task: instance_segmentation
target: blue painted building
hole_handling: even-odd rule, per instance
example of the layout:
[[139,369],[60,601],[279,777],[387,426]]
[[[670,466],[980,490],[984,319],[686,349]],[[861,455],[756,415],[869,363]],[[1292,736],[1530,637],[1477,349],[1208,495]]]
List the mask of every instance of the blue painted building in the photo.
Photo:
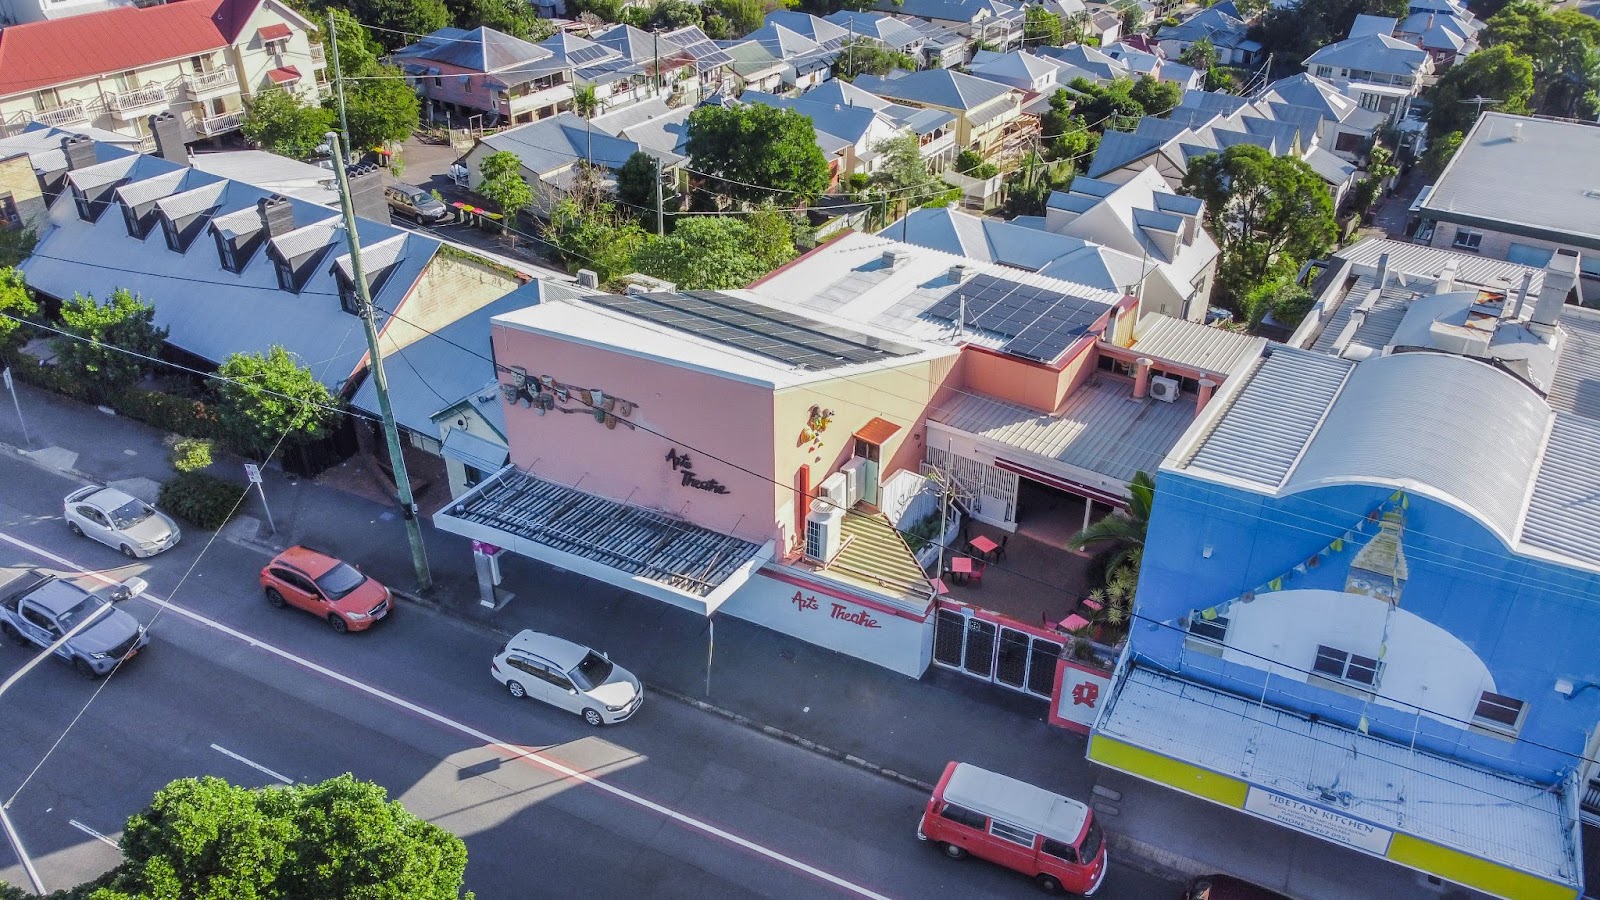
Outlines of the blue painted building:
[[1320,303],[1288,345],[1271,345],[1243,376],[1228,380],[1163,464],[1146,543],[1131,639],[1091,739],[1089,756],[1099,762],[1488,893],[1508,897],[1575,897],[1582,891],[1579,810],[1600,716],[1600,406],[1600,317],[1567,304],[1576,284],[1576,257],[1558,255],[1546,271],[1406,248],[1406,270],[1360,246],[1331,262]]

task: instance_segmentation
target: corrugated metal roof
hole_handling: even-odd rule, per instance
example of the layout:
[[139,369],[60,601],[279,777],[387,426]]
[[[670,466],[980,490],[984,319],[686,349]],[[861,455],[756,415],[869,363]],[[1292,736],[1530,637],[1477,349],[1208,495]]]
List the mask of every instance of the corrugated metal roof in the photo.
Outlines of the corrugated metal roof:
[[1205,769],[1227,774],[1315,806],[1326,806],[1322,791],[1335,785],[1349,803],[1334,806],[1337,812],[1575,887],[1581,879],[1576,820],[1566,811],[1577,806],[1561,789],[1510,777],[1151,671],[1137,666],[1128,670],[1096,726],[1096,732]]
[[1436,281],[1448,262],[1454,261],[1457,266],[1455,280],[1458,286],[1464,284],[1501,290],[1519,290],[1524,273],[1532,273],[1534,278],[1531,290],[1536,294],[1542,287],[1543,269],[1450,250],[1433,248],[1423,245],[1377,238],[1370,238],[1338,251],[1337,257],[1365,267],[1377,267],[1381,254],[1388,253],[1390,258],[1389,272],[1423,277],[1430,281]]
[[1547,401],[1553,409],[1577,414],[1592,419],[1600,419],[1600,314],[1568,306],[1563,311],[1561,326],[1568,338],[1558,360]]
[[1388,344],[1399,328],[1413,299],[1419,295],[1418,288],[1408,288],[1391,281],[1368,311],[1352,337],[1344,347],[1336,347],[1350,321],[1353,312],[1364,303],[1374,284],[1374,277],[1362,274],[1355,282],[1327,322],[1323,324],[1311,349],[1316,352],[1334,355],[1346,351],[1351,347],[1362,348],[1374,355],[1380,353]]
[[[1541,396],[1518,380],[1482,362],[1442,353],[1400,353],[1366,360],[1352,372],[1287,485],[1294,492],[1327,484],[1358,483],[1404,486],[1439,496],[1496,531],[1507,544],[1513,542],[1531,474],[1535,471],[1551,415]],[[1479,410],[1493,411],[1491,440]]]
[[1182,464],[1184,468],[1237,478],[1273,491],[1281,486],[1355,364],[1338,358],[1275,345],[1271,356],[1264,359],[1246,376],[1249,381],[1233,394],[1197,447]]
[[1049,416],[1021,406],[978,395],[966,394],[929,418],[948,427],[1004,444],[1032,455],[1126,483],[1139,471],[1154,472],[1194,419],[1195,404],[1184,397],[1175,402],[1132,398],[1132,384],[1124,378],[1106,377],[1098,384],[1086,384],[1071,394],[1059,412]]
[[1140,354],[1227,375],[1239,373],[1258,355],[1266,340],[1159,314],[1148,314],[1140,320],[1132,349]]
[[1524,521],[1521,539],[1525,545],[1569,556],[1593,565],[1600,565],[1600,545],[1594,538],[1600,531],[1600,469],[1594,464],[1600,457],[1600,422],[1566,413],[1556,413]]

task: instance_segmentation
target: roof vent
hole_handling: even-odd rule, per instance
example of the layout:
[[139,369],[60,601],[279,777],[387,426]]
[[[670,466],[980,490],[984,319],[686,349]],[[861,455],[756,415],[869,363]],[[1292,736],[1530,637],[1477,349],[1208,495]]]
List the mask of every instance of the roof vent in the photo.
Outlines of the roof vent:
[[882,264],[884,268],[892,270],[909,257],[908,252],[902,249],[894,248],[883,251],[881,258]]
[[579,269],[576,274],[578,286],[587,289],[598,289],[598,274],[594,270],[588,269]]
[[1523,125],[1520,121],[1513,124],[1512,133],[1512,140],[1515,142],[1523,142]]
[[970,270],[967,265],[959,264],[950,266],[949,273],[950,280],[955,283],[961,283],[968,275]]

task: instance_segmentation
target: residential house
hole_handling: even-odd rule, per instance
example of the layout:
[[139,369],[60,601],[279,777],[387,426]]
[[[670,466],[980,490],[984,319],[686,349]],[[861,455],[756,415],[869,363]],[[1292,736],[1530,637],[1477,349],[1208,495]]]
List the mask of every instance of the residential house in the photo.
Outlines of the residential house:
[[1422,224],[1413,239],[1437,248],[1449,248],[1486,257],[1543,267],[1562,249],[1580,254],[1580,296],[1589,304],[1600,302],[1600,180],[1595,161],[1600,159],[1600,128],[1591,124],[1487,112],[1480,116],[1454,157],[1418,205]]
[[1595,821],[1593,772],[1600,741],[1600,696],[1584,686],[1595,681],[1590,598],[1600,591],[1600,558],[1594,551],[1595,442],[1600,433],[1599,318],[1571,305],[1578,259],[1563,249],[1543,271],[1420,246],[1363,244],[1333,258],[1318,283],[1318,307],[1286,345],[1263,351],[1213,397],[1160,467],[1135,604],[1140,620],[1099,708],[1087,755],[1095,762],[1426,873],[1433,881],[1505,897],[1579,897],[1584,879],[1579,821]]
[[1209,41],[1215,50],[1219,64],[1229,66],[1252,66],[1257,62],[1263,46],[1248,36],[1249,24],[1237,16],[1217,6],[1211,6],[1200,10],[1176,26],[1162,27],[1157,34],[1158,45],[1167,58],[1177,60],[1193,45],[1203,40]]
[[740,98],[740,102],[791,110],[807,116],[812,122],[817,142],[828,162],[835,181],[846,179],[855,174],[869,175],[876,171],[882,158],[877,148],[882,142],[906,133],[905,128],[880,109],[867,105],[843,105],[829,102],[812,92],[789,98],[747,90]]
[[922,158],[934,173],[942,172],[953,163],[957,152],[957,116],[936,107],[926,108],[895,103],[873,94],[855,84],[836,79],[814,87],[800,97],[804,100],[825,106],[870,108],[882,114],[904,131],[917,136]]
[[55,127],[91,127],[145,141],[146,150],[155,147],[150,117],[170,113],[174,121],[166,150],[173,153],[181,145],[214,138],[238,130],[246,103],[259,92],[273,87],[288,90],[309,103],[321,100],[320,78],[325,65],[321,47],[310,42],[311,22],[279,0],[189,0],[185,2],[141,7],[130,6],[7,27],[0,31],[0,70],[9,74],[0,90],[0,122],[11,135],[34,123]]
[[734,87],[732,92],[736,96],[746,90],[754,90],[770,93],[778,93],[793,85],[797,78],[792,67],[783,59],[771,53],[757,41],[745,40],[737,42],[722,42],[723,48],[733,60],[731,72]]
[[953,29],[965,35],[973,42],[1003,51],[1020,46],[1022,41],[1024,12],[1021,6],[997,0],[905,0],[898,2],[891,0],[880,0],[877,7],[880,11],[925,20],[939,26]]
[[972,55],[972,45],[967,36],[953,27],[910,16],[898,15],[897,19],[916,29],[922,35],[919,68],[955,68],[966,64]]
[[1434,61],[1428,52],[1385,33],[1368,33],[1321,47],[1302,62],[1311,75],[1334,84],[1364,108],[1384,113],[1395,124],[1405,117],[1414,98],[1433,81]]
[[[1050,94],[1072,79],[1072,69],[1062,62],[1024,50],[1015,50],[1004,54],[991,51],[977,51],[968,67],[969,74],[1018,89],[1031,94]],[[1070,74],[1064,81],[1061,76],[1064,72]]]
[[670,107],[662,97],[653,99],[595,116],[589,123],[595,128],[634,144],[664,160],[686,157],[687,121],[695,108],[690,106]]
[[424,101],[424,114],[429,120],[463,124],[473,122],[488,126],[520,124],[551,117],[572,107],[572,68],[545,48],[484,26],[468,31],[448,26],[390,54]]
[[841,10],[826,17],[825,21],[845,29],[848,35],[853,38],[870,40],[888,50],[916,58],[920,56],[924,40],[923,33],[903,20],[883,13]]
[[[154,306],[156,326],[168,329],[167,345],[195,366],[216,366],[236,352],[260,353],[282,345],[334,393],[347,395],[365,368],[366,345],[342,216],[335,210],[152,156],[128,153],[58,131],[58,151],[67,168],[59,175],[51,171],[57,151],[29,152],[42,185],[59,176],[61,185],[32,255],[20,265],[30,287],[44,296],[65,301],[80,293],[106,300],[118,289],[129,290]],[[355,172],[351,189],[358,208],[383,216],[382,222],[358,217],[357,227],[379,331],[390,345],[401,348],[512,291],[523,277],[464,251],[441,252],[441,242],[427,235],[389,225],[380,171]]]
[[567,32],[552,36],[542,44],[573,64],[574,83],[579,87],[593,87],[601,110],[613,110],[665,94],[671,96],[677,85],[696,79],[694,59],[670,41],[663,44],[662,34],[643,31],[630,25],[619,24],[591,33],[589,41]]
[[1347,161],[1354,162],[1364,155],[1374,137],[1388,121],[1383,113],[1365,108],[1332,85],[1308,73],[1301,73],[1271,83],[1255,101],[1317,110],[1320,117],[1317,142],[1319,146]]
[[1470,12],[1465,4],[1452,0],[1417,0],[1409,5],[1406,17],[1400,20],[1393,31],[1393,36],[1427,51],[1433,60],[1435,71],[1443,70],[1476,50],[1479,45],[1479,35],[1486,25]]
[[[693,26],[655,34],[626,25],[616,25],[592,35],[595,43],[618,54],[621,58],[657,81],[671,103],[697,103],[718,92],[731,69],[733,58]],[[567,41],[580,39],[558,36]]]
[[571,113],[560,113],[553,117],[481,137],[462,159],[468,174],[468,189],[476,190],[482,183],[481,165],[484,159],[497,152],[511,152],[521,161],[523,178],[532,189],[534,199],[527,212],[540,217],[547,216],[556,203],[570,195],[580,176],[579,163],[585,161],[594,166],[601,187],[614,184],[614,175],[635,152],[644,151],[656,156],[666,172],[683,162],[682,156],[643,146],[635,141],[616,137],[592,121],[587,121]]
[[1121,78],[1134,77],[1127,65],[1098,48],[1082,44],[1071,44],[1059,47],[1036,47],[1032,52],[1068,67],[1057,79],[1065,85],[1080,76],[1092,82],[1102,84]]
[[661,35],[661,40],[677,47],[694,62],[693,76],[683,78],[672,87],[683,102],[694,103],[702,102],[722,91],[731,71],[733,59],[714,42],[697,26],[687,26]]
[[1203,90],[1205,77],[1201,71],[1168,58],[1159,47],[1147,50],[1125,41],[1118,41],[1102,48],[1102,52],[1126,66],[1131,77],[1149,76],[1158,80],[1177,84],[1183,91]]
[[796,10],[778,9],[767,13],[763,21],[764,26],[776,26],[803,37],[825,50],[837,50],[850,39],[851,33],[846,23],[834,21]]
[[896,71],[887,76],[862,75],[854,81],[856,87],[894,102],[944,111],[956,116],[956,143],[958,148],[975,150],[987,159],[999,159],[1018,152],[1038,133],[1037,118],[1023,115],[1021,107],[1023,92],[1002,84],[948,70],[932,69],[915,72]]
[[787,89],[802,91],[819,84],[831,77],[833,61],[839,51],[837,46],[830,48],[780,24],[771,22],[749,34],[740,42],[745,45],[755,44],[772,57],[783,60],[785,67],[781,84]]
[[135,6],[134,0],[0,0],[0,25],[7,26],[63,18],[71,16]]
[[49,207],[65,187],[68,168],[67,150],[62,139],[69,136],[83,139],[73,144],[83,156],[82,160],[106,161],[137,153],[142,141],[115,133],[80,127],[71,134],[35,123],[13,136],[0,138],[0,230],[13,231],[32,230],[36,236],[46,227]]

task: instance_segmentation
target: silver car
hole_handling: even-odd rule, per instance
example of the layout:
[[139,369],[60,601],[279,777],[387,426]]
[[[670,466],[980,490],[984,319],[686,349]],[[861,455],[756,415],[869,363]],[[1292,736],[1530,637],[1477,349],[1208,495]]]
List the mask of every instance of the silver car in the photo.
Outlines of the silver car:
[[640,681],[625,669],[612,663],[605,655],[561,638],[525,629],[512,638],[491,661],[491,673],[515,698],[531,697],[582,716],[591,725],[617,724],[632,716],[642,704],[643,694]]
[[182,534],[171,518],[142,501],[118,489],[91,485],[71,492],[64,500],[64,514],[70,530],[75,534],[89,537],[117,550],[129,558],[144,558],[153,556],[176,545]]

